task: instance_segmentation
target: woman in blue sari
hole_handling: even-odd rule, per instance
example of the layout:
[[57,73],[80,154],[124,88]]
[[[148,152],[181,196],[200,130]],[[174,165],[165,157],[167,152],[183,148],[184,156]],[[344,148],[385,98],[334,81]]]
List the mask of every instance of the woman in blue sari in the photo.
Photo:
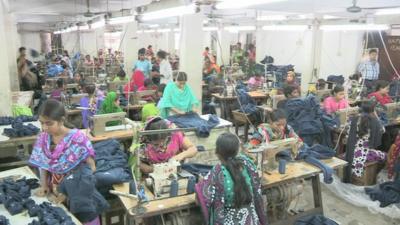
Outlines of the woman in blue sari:
[[179,72],[176,78],[176,81],[168,83],[164,91],[162,99],[159,104],[161,115],[161,117],[166,118],[173,114],[184,114],[191,111],[196,112],[198,111],[199,102],[189,85],[186,84],[187,80],[187,74],[183,72]]

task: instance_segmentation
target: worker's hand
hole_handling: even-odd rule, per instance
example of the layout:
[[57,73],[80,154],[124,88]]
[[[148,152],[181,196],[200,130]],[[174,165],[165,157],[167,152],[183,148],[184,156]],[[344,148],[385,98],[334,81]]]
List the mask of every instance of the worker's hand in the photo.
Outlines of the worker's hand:
[[178,161],[179,162],[183,160],[184,160],[184,159],[181,154],[179,154],[174,156],[170,159]]
[[66,196],[60,193],[56,196],[57,195],[51,195],[49,198],[49,200],[53,203],[57,204],[61,204],[66,200]]
[[36,191],[35,195],[39,197],[45,197],[49,192],[49,187],[47,186],[43,186],[41,187]]

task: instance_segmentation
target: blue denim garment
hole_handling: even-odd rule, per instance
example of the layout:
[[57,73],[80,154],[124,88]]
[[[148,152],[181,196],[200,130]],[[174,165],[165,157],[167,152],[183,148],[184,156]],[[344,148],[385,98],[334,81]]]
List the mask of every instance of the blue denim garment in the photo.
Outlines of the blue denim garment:
[[170,116],[166,119],[172,122],[177,126],[181,128],[196,128],[196,135],[200,137],[208,137],[210,134],[210,130],[219,124],[219,118],[215,115],[210,115],[208,120],[205,120],[200,117],[197,113],[194,113],[190,112],[192,113],[187,113],[183,115],[176,115]]

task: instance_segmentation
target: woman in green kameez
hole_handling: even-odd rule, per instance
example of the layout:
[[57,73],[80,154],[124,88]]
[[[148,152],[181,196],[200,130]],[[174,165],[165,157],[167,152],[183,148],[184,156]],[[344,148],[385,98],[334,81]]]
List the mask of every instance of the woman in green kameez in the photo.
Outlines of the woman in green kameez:
[[173,114],[184,114],[191,111],[198,112],[199,102],[189,85],[186,84],[187,80],[187,74],[183,72],[179,72],[176,78],[176,81],[168,83],[164,91],[163,97],[159,105],[162,118],[166,118]]

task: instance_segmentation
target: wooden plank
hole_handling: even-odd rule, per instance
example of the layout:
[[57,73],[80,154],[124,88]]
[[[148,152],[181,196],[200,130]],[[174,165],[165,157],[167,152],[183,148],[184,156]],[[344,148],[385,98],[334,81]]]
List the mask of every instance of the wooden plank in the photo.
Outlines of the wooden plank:
[[110,131],[100,135],[94,136],[92,136],[88,130],[89,129],[83,129],[82,131],[89,137],[90,141],[95,142],[97,142],[107,140],[113,138],[120,140],[129,139],[133,137],[134,133],[132,129],[124,130],[122,130]]

